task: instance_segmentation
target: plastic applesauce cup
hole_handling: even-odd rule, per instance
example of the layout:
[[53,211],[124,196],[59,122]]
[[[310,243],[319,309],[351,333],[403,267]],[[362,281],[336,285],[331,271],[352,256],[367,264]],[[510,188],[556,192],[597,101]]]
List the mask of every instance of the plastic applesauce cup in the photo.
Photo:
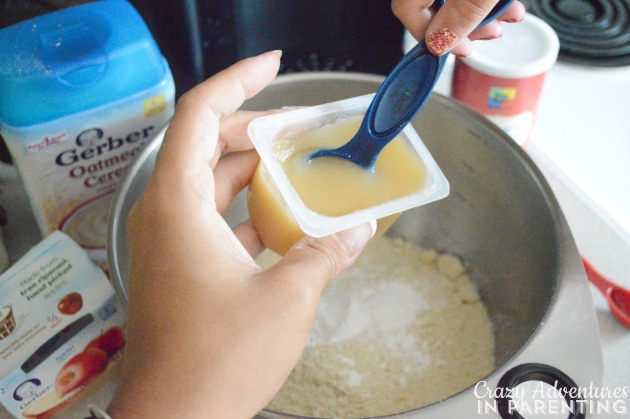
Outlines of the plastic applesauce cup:
[[452,83],[452,97],[485,116],[505,131],[522,147],[526,147],[533,124],[537,107],[547,72],[556,62],[559,49],[559,40],[553,29],[542,20],[526,12],[524,21],[513,24],[503,24],[503,34],[501,38],[485,42],[476,42],[474,49],[470,56],[456,59]]
[[248,132],[261,160],[249,186],[248,203],[250,218],[266,247],[283,255],[302,236],[323,237],[374,220],[378,220],[377,234],[382,234],[402,211],[446,197],[450,191],[448,181],[410,123],[398,137],[386,146],[378,157],[374,170],[366,169],[338,157],[322,157],[310,160],[308,156],[319,149],[335,147],[329,141],[338,141],[338,145],[344,144],[354,135],[372,99],[373,94],[275,114],[255,119],[249,125]]

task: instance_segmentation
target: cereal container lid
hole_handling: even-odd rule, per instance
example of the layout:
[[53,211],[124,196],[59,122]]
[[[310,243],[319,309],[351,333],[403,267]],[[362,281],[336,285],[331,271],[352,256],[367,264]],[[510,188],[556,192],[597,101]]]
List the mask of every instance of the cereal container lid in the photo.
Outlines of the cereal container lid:
[[173,82],[169,68],[143,19],[130,3],[123,0],[103,0],[65,9],[37,17],[0,30],[0,100],[0,122],[16,127],[33,125],[108,104],[163,83]]

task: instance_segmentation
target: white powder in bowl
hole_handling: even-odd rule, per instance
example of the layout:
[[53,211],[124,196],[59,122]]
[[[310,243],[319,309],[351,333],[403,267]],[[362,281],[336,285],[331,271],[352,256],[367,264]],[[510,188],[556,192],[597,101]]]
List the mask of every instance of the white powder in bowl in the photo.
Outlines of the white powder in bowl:
[[354,418],[392,414],[410,410],[442,400],[475,383],[494,369],[494,338],[489,318],[475,286],[467,276],[462,262],[455,256],[421,248],[398,239],[384,237],[371,243],[357,262],[339,277],[325,290],[314,325],[302,358],[277,396],[268,406],[270,410],[304,416],[317,417]]

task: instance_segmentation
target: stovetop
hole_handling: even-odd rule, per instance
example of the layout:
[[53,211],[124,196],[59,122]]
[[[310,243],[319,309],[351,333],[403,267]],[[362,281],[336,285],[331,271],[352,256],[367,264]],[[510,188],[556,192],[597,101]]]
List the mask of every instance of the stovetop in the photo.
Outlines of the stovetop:
[[549,24],[557,33],[561,43],[559,61],[564,62],[596,67],[614,67],[630,65],[630,0],[521,0],[528,12],[541,18]]

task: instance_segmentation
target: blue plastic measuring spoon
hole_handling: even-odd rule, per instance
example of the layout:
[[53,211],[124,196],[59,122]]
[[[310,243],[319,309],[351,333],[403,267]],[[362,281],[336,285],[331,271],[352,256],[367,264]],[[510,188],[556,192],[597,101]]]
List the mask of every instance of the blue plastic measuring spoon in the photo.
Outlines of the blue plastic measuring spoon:
[[[448,54],[441,56],[436,56],[431,53],[423,40],[407,53],[382,83],[368,108],[358,131],[350,141],[341,147],[334,149],[319,150],[311,155],[310,159],[326,156],[334,156],[347,159],[365,168],[373,168],[377,158],[382,149],[401,132],[417,113],[428,98],[438,79],[448,58]],[[503,13],[514,0],[500,0],[485,19],[481,22],[477,29],[495,19]],[[446,0],[436,0],[431,6],[436,14]]]

